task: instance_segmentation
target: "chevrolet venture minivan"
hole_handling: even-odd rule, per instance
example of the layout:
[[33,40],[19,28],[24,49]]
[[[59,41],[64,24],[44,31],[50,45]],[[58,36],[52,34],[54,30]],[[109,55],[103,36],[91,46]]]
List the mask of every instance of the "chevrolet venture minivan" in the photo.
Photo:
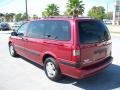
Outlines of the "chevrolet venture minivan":
[[19,29],[11,33],[11,35],[9,38],[9,50],[10,54],[14,57],[18,55],[22,56],[42,66],[44,66],[45,73],[48,78],[54,81],[60,80],[62,75],[66,75],[75,78],[79,79],[88,77],[93,75],[99,72],[108,66],[112,63],[111,48],[111,39],[110,34],[107,28],[103,23],[102,21],[95,20],[90,18],[76,17],[78,18],[66,17],[49,17],[47,18],[43,18],[38,20],[25,22],[25,23],[20,26]]

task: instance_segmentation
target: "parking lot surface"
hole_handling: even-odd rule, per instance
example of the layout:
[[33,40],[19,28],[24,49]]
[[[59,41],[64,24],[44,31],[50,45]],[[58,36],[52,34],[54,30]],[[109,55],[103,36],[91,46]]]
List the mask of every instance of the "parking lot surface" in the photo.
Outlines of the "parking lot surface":
[[94,76],[84,79],[78,80],[68,77],[64,77],[62,78],[64,79],[59,82],[54,82],[48,79],[45,74],[43,68],[38,65],[25,59],[25,58],[20,57],[14,58],[9,55],[8,46],[8,38],[10,34],[9,33],[5,34],[6,33],[1,33],[0,36],[0,90],[120,90],[120,36],[112,35],[112,40],[113,44],[112,51],[112,56],[114,57],[113,64],[111,65],[100,73]]

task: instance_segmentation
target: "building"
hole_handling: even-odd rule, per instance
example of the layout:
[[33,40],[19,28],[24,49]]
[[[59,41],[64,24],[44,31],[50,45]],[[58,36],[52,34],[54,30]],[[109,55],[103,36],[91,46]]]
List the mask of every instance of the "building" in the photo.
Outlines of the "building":
[[115,0],[114,4],[114,8],[113,19],[113,25],[120,25],[120,0]]

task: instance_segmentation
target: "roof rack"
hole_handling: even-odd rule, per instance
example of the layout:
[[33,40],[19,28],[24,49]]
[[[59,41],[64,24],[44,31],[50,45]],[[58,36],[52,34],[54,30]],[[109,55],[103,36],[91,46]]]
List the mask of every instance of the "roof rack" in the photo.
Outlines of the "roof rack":
[[73,16],[64,16],[60,15],[62,16],[54,16],[42,17],[45,18],[73,18]]
[[41,17],[44,18],[74,18],[87,19],[94,19],[92,17],[84,16],[75,17],[73,16],[50,16],[46,17]]
[[81,16],[77,18],[89,19],[95,19],[93,17],[85,16]]

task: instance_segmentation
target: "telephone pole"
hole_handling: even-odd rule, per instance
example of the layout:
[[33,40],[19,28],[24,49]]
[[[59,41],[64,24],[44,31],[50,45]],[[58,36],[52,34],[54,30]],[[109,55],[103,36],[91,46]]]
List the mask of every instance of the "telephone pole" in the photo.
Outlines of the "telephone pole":
[[26,12],[26,19],[28,22],[28,11],[27,4],[27,0],[25,0]]

